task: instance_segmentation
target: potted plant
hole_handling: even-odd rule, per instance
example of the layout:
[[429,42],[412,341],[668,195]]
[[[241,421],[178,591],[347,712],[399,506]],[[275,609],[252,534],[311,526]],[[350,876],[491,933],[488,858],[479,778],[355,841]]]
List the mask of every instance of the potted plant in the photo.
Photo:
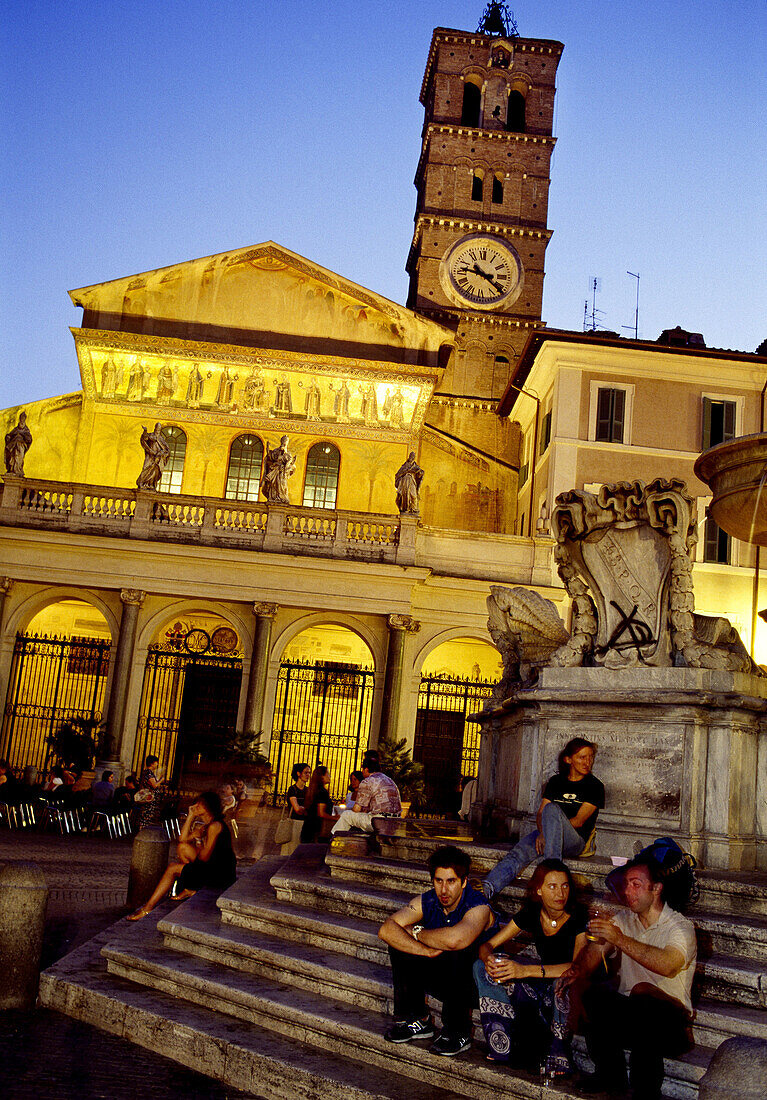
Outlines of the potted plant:
[[420,762],[415,762],[406,746],[406,740],[385,736],[379,740],[377,747],[382,772],[394,780],[400,792],[404,816],[412,804],[418,805],[422,801],[424,793],[423,766]]

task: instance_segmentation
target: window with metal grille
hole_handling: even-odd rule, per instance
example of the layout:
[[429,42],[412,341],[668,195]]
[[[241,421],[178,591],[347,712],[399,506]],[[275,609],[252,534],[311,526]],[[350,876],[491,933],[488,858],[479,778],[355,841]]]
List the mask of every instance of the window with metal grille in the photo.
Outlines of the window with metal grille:
[[170,451],[169,459],[158,484],[158,491],[177,494],[181,493],[187,441],[186,433],[180,428],[174,425],[167,425],[162,428],[162,433],[168,444]]
[[303,506],[308,507],[334,509],[336,505],[340,462],[339,450],[331,443],[317,443],[311,447],[308,454],[303,499]]
[[721,400],[703,397],[703,419],[701,449],[706,450],[718,444],[735,438],[736,432],[736,401]]
[[712,518],[707,517],[705,522],[704,547],[704,561],[708,563],[729,564],[731,552],[731,536],[718,526]]
[[624,442],[624,431],[626,392],[622,389],[600,387],[598,391],[595,440],[599,442],[618,443]]
[[231,445],[225,491],[225,498],[253,501],[258,501],[263,457],[263,443],[256,435],[245,434],[235,438]]

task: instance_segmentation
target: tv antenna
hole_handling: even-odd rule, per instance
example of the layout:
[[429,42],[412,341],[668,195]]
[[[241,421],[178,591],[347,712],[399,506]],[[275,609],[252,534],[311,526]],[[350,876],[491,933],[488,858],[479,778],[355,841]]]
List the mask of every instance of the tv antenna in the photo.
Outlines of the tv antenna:
[[590,289],[591,291],[591,307],[587,298],[584,303],[584,311],[583,332],[591,331],[595,332],[601,324],[602,311],[597,309],[596,304],[596,294],[601,291],[601,278],[594,276],[591,281]]
[[[634,339],[638,341],[638,327],[639,305],[640,275],[630,271],[625,272],[636,280],[636,297],[634,331]],[[631,326],[624,326],[621,327],[628,330],[631,331]]]

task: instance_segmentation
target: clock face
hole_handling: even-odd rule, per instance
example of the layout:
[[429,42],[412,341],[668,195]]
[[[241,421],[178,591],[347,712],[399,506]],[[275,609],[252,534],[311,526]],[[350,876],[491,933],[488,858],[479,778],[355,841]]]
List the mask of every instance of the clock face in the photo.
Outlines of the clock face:
[[440,263],[440,278],[443,289],[451,300],[462,306],[469,305],[477,309],[494,309],[510,304],[520,295],[522,284],[522,265],[516,251],[502,240],[488,235],[478,234],[464,238],[451,248]]

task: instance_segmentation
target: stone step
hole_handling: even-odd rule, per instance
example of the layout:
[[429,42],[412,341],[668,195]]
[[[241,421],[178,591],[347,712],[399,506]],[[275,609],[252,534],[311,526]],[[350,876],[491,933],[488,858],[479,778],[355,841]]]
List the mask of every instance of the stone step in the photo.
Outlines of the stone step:
[[[700,888],[700,900],[689,911],[693,917],[697,908],[708,911],[767,917],[767,873],[760,871],[739,872],[713,870],[698,868],[697,875]],[[445,843],[455,843],[470,853],[472,860],[472,875],[482,878],[514,845],[495,846],[461,837],[454,839],[407,835],[395,835],[384,840],[385,849],[384,854],[391,859],[399,859],[424,866],[431,852]],[[604,877],[613,869],[609,857],[598,852],[595,856],[585,859],[567,861],[573,872],[582,878],[587,887],[601,891],[604,887]],[[526,879],[531,872],[528,868],[521,877]]]
[[[205,958],[221,966],[257,974],[384,1014],[392,1011],[392,993],[390,969],[384,944],[376,960],[357,957],[325,945],[283,938],[276,927],[270,935],[239,926],[222,924],[209,904],[192,899],[159,922],[158,927],[167,948]],[[696,998],[695,1042],[705,1046],[714,1046],[733,1035],[748,1034],[767,1039],[767,1012],[735,1003],[721,1003],[712,998]],[[734,964],[728,972],[728,982],[733,986],[739,977]],[[475,1013],[475,1037],[480,1040],[479,1016]],[[335,929],[339,940],[342,927]]]
[[[375,934],[380,923],[398,906],[403,905],[428,882],[418,883],[418,868],[411,864],[398,863],[397,885],[407,884],[411,889],[397,892],[374,885],[372,871],[376,871],[378,883],[391,881],[388,872],[390,861],[374,857],[352,861],[361,873],[355,880],[351,875],[340,879],[313,869],[304,870],[300,863],[287,863],[271,880],[283,910],[294,915],[287,920],[295,927],[294,937],[301,938],[301,922],[309,921],[309,933],[318,945],[341,951],[350,950],[372,960],[381,959],[381,949],[376,947]],[[699,993],[722,1002],[764,1007],[767,990],[767,923],[751,919],[699,914],[695,915],[699,942],[698,985]],[[220,902],[225,921],[276,932],[274,922],[263,910],[263,894],[256,903],[260,915],[251,920],[247,895],[242,893],[230,902],[231,890]],[[505,892],[498,907],[510,916],[523,895],[507,897]],[[343,944],[347,919],[362,921],[347,947]],[[353,884],[361,879],[363,869],[369,869],[371,881],[359,886]],[[297,920],[296,909],[308,911]],[[365,937],[365,921],[371,925]],[[336,922],[325,928],[328,919]]]
[[[148,987],[109,975],[100,949],[112,938],[109,931],[74,951],[41,976],[40,1003],[169,1058],[251,1096],[283,1100],[413,1100],[413,1078],[366,1062],[353,1062],[343,1056],[290,1037],[208,1009]],[[417,1087],[421,1100],[457,1100],[465,1094],[442,1088],[425,1079]],[[540,1093],[527,1092],[519,1096],[536,1096]],[[142,930],[154,936],[154,929]]]
[[[722,954],[767,961],[767,919],[756,915],[725,914],[707,910],[700,904],[690,908],[688,916],[696,923],[701,955]],[[368,892],[377,884],[396,892],[399,897],[409,898],[427,888],[430,880],[426,871],[420,864],[389,858],[388,848],[384,857],[351,857],[328,854],[326,862],[332,880],[348,890],[353,883],[365,884]],[[526,884],[524,878],[513,883],[493,899],[494,908],[506,916],[512,915],[525,896]],[[361,889],[361,896],[367,901],[368,893]]]
[[[301,988],[245,972],[226,969],[210,960],[167,951],[157,933],[152,939],[131,929],[114,936],[103,950],[110,974],[148,987],[274,1031],[287,1038],[300,1038],[303,1044],[418,1080],[418,1097],[423,1082],[433,1082],[437,1072],[441,1086],[453,1094],[485,1100],[491,1093],[500,1100],[579,1095],[566,1086],[557,1086],[556,1090],[543,1089],[537,1079],[489,1064],[476,1048],[459,1058],[435,1060],[426,1043],[391,1046],[382,1036],[384,1024],[381,1015],[347,1001],[336,1001]],[[680,1099],[695,1097],[697,1083],[713,1052],[711,1048],[696,1047],[689,1057],[668,1062],[666,1095]]]

